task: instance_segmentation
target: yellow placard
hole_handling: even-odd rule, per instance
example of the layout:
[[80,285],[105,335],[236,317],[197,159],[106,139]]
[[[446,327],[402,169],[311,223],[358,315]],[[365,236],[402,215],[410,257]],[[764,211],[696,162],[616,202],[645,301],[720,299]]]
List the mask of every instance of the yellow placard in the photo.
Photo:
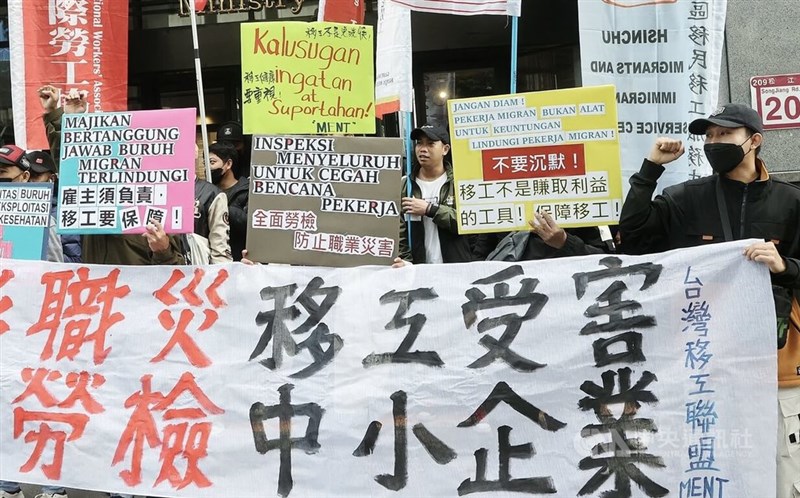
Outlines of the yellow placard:
[[535,211],[548,211],[561,227],[597,226],[618,223],[622,202],[622,187],[615,90],[614,85],[475,98],[450,100],[448,104],[457,198],[459,234],[525,230]]
[[316,22],[263,22],[241,24],[243,129],[246,134],[281,134],[286,133],[319,134],[375,133],[373,30],[371,26]]

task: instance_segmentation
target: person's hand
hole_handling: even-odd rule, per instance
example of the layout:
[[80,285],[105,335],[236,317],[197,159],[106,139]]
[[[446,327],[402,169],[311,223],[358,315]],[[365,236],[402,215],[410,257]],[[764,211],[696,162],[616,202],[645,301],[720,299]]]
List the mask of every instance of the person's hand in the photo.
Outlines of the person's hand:
[[41,87],[37,90],[42,107],[45,114],[53,111],[58,108],[60,101],[60,96],[61,94],[59,89],[51,85],[46,85]]
[[255,262],[247,258],[248,254],[248,250],[243,248],[242,253],[242,258],[240,262],[246,265],[252,266],[262,264],[259,262]]
[[682,141],[664,137],[658,137],[655,141],[647,158],[650,161],[656,164],[663,165],[673,161],[677,159],[683,155],[685,151]]
[[556,249],[561,249],[565,245],[567,238],[566,232],[559,226],[548,212],[541,213],[534,213],[535,219],[530,221],[531,231],[538,235],[547,245]]
[[411,197],[403,197],[401,200],[401,207],[403,213],[418,216],[424,216],[426,213],[430,203],[422,199],[415,198]]
[[169,238],[163,228],[162,224],[155,219],[151,219],[149,224],[146,227],[146,232],[141,235],[146,238],[150,249],[154,253],[159,253],[167,251],[170,247]]
[[88,108],[88,103],[86,99],[89,94],[85,91],[79,91],[73,87],[65,97],[64,109],[64,113],[69,114],[74,114],[85,113]]
[[767,265],[771,273],[783,273],[786,269],[786,264],[783,258],[779,253],[773,242],[764,242],[762,243],[756,243],[746,247],[743,254],[750,260]]
[[392,267],[393,268],[401,268],[405,266],[414,266],[411,262],[403,260],[402,258],[398,257],[396,257],[393,262]]

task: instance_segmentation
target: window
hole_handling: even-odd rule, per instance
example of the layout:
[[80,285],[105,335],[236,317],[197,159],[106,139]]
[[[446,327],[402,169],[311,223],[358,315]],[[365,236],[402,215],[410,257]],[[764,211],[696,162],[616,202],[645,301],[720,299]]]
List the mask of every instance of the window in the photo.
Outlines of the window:
[[469,69],[444,72],[428,72],[423,75],[425,98],[425,124],[435,124],[447,127],[447,100],[452,99],[477,97],[495,94],[495,68],[481,68],[479,69]]

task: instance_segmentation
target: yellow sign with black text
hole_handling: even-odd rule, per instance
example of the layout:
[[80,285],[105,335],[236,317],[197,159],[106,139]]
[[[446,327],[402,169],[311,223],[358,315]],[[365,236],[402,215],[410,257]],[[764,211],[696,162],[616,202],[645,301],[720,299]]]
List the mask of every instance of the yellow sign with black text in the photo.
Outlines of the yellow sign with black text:
[[263,22],[241,24],[243,129],[246,134],[369,134],[375,132],[373,33],[372,26],[317,22]]
[[529,93],[451,100],[448,104],[457,197],[459,234],[525,230],[536,212],[548,212],[562,228],[617,224],[622,204],[622,184],[615,90],[611,85]]

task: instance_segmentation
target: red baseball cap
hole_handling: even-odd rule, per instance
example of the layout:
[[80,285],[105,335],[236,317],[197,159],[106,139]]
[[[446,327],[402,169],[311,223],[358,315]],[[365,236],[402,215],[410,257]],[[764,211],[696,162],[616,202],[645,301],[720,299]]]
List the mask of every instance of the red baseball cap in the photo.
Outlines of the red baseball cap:
[[6,145],[0,148],[0,164],[16,166],[23,170],[27,170],[30,169],[30,163],[28,159],[24,157],[26,152],[22,149],[14,145]]

